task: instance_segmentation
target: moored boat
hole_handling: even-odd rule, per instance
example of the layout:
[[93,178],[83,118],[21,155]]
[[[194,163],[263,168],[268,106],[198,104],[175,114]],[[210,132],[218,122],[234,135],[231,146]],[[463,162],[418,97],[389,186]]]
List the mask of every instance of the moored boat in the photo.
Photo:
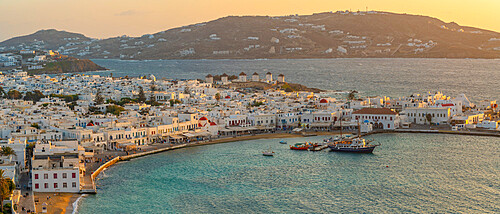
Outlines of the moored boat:
[[378,145],[372,145],[364,139],[360,138],[356,138],[351,140],[340,141],[329,144],[330,151],[339,152],[364,153],[373,153],[373,151]]
[[274,156],[275,152],[274,154],[274,151],[270,150],[272,149],[270,148],[266,151],[264,151],[262,152],[263,156]]
[[283,144],[287,144],[287,141],[282,140],[278,143]]
[[368,142],[364,139],[359,136],[361,136],[359,122],[358,123],[358,133],[357,138],[352,138],[354,139],[349,138],[344,140],[342,133],[342,125],[340,131],[340,136],[341,136],[339,140],[331,138],[325,141],[328,143],[328,147],[330,148],[330,151],[339,152],[363,153],[373,153],[373,149],[381,144],[377,144],[379,145],[370,144],[371,141]]
[[264,155],[262,156],[274,156],[274,152],[272,151],[265,151],[261,153]]
[[308,143],[298,143],[294,145],[291,145],[290,148],[292,150],[308,150],[309,146],[309,145],[306,144]]

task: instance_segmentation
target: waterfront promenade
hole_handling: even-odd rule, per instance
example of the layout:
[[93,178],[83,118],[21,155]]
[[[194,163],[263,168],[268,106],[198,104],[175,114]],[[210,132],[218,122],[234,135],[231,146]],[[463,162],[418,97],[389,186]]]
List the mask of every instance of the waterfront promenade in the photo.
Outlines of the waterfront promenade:
[[[311,135],[334,135],[339,134],[339,131],[334,131],[313,132],[301,133],[269,133],[250,135],[227,137],[206,141],[193,142],[175,145],[169,144],[162,144],[158,143],[141,147],[139,150],[132,154],[121,151],[106,151],[96,156],[107,160],[104,158],[114,157],[105,162],[87,164],[87,171],[92,173],[85,174],[85,182],[90,183],[93,185],[91,193],[97,193],[95,187],[95,182],[99,175],[102,171],[120,161],[128,161],[132,159],[177,149],[207,145],[225,143],[238,141],[262,139],[273,139],[290,138],[303,137]],[[483,136],[500,137],[500,132],[482,131],[452,131],[442,127],[430,126],[417,126],[410,129],[382,130],[378,130],[368,133],[362,134],[362,136],[367,136],[375,134],[388,133],[412,133],[435,134],[451,134],[466,135]],[[72,204],[82,195],[80,194],[60,194],[56,195],[52,194],[50,199],[46,200],[47,194],[38,194],[37,192],[36,196],[39,200],[38,204],[42,204],[44,202],[50,202],[51,209],[58,210],[73,210]],[[346,134],[356,131],[351,130],[343,132]]]

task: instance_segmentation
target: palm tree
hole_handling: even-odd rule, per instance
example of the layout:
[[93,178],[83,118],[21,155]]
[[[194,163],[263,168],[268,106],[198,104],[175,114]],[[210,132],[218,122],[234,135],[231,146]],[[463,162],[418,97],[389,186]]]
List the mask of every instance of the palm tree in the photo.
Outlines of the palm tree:
[[1,151],[0,152],[1,156],[8,156],[12,155],[17,156],[17,155],[14,150],[10,147],[6,146],[7,147],[2,147]]
[[347,98],[348,100],[349,108],[351,107],[351,103],[356,97],[356,95],[357,91],[352,91],[348,94]]
[[426,119],[429,123],[429,125],[431,125],[432,117],[432,115],[428,113],[427,115],[426,113]]
[[15,187],[14,184],[10,178],[4,176],[5,171],[0,169],[0,212],[4,213],[3,212],[3,200],[10,196],[12,193]]

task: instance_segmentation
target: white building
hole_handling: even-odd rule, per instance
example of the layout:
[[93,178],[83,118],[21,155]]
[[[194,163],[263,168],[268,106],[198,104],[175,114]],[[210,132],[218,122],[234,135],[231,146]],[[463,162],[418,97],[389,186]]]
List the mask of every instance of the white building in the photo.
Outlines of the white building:
[[256,82],[260,81],[260,79],[259,74],[255,72],[252,76],[252,81]]
[[361,122],[366,123],[373,124],[374,128],[385,129],[394,129],[399,127],[399,115],[395,112],[387,108],[363,108],[363,109],[356,111],[352,113],[352,120]]
[[272,82],[273,80],[272,73],[268,72],[266,74],[266,81],[268,82]]
[[283,83],[285,82],[285,76],[282,74],[281,73],[278,77],[278,80],[276,81]]
[[238,81],[241,82],[247,82],[247,75],[243,72],[242,71],[239,75],[239,77]]
[[[430,123],[435,124],[447,124],[452,116],[450,108],[446,107],[435,107],[419,108],[415,108],[411,107],[413,108],[406,108],[404,111],[407,117],[409,122],[417,124],[429,124],[428,117],[431,119]],[[426,116],[429,115],[431,116]]]

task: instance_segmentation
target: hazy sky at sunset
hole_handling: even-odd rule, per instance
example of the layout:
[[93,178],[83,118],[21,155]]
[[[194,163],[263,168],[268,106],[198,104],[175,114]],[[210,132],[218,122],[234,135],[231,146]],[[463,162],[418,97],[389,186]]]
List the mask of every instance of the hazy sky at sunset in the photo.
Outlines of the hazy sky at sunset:
[[175,27],[211,20],[230,15],[269,15],[310,14],[318,12],[345,10],[365,10],[366,6],[370,10],[375,10],[426,15],[438,18],[446,22],[454,21],[461,25],[478,27],[500,32],[500,0],[0,0],[0,42],[14,36],[29,34],[41,29],[53,28],[66,31],[82,33],[87,36],[101,38],[123,35],[137,36],[149,33],[153,33]]

